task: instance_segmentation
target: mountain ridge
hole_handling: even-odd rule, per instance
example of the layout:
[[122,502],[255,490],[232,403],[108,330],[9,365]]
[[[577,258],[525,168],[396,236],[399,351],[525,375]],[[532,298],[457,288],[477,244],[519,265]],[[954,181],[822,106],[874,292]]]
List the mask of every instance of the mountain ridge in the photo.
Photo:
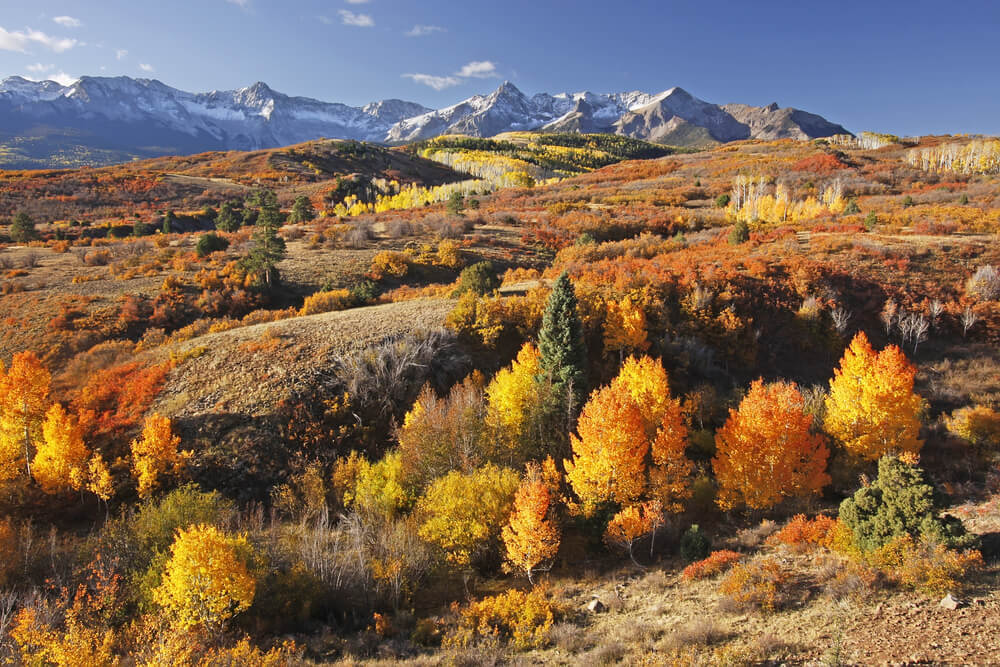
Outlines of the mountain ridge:
[[77,153],[78,164],[87,164],[87,154],[101,155],[91,163],[105,164],[143,157],[195,153],[210,150],[257,150],[290,145],[323,137],[395,144],[453,134],[487,137],[511,131],[612,133],[663,143],[700,146],[742,139],[812,138],[848,132],[843,128],[815,114],[795,109],[704,102],[678,86],[655,94],[636,91],[617,93],[538,93],[529,97],[507,80],[487,95],[476,95],[438,110],[400,99],[379,100],[360,107],[282,94],[261,81],[240,89],[194,93],[176,89],[156,79],[85,76],[67,86],[51,81],[32,81],[15,75],[0,82],[0,166],[19,166],[17,160],[35,166],[69,166]]

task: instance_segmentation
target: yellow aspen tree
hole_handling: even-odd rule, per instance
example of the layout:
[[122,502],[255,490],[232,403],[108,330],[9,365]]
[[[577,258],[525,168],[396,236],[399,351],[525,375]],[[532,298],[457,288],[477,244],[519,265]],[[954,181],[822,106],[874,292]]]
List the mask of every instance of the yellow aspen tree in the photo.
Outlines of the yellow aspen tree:
[[33,462],[32,475],[43,491],[48,494],[64,493],[71,489],[80,490],[86,482],[88,460],[90,453],[84,442],[81,428],[76,418],[66,412],[60,403],[54,403],[47,413],[42,428],[43,437],[40,439]]
[[859,332],[848,347],[830,383],[830,391],[825,401],[826,413],[824,424],[825,431],[850,454],[866,460],[873,461],[888,453],[917,454],[924,443],[919,438],[922,399],[913,391],[916,369],[897,346],[891,345],[876,354],[863,332]]
[[518,454],[524,454],[531,449],[530,442],[531,415],[538,405],[538,387],[536,379],[540,372],[540,354],[536,346],[527,342],[521,349],[511,367],[499,370],[485,390],[487,402],[486,422],[503,451],[512,457]]
[[617,352],[621,356],[627,352],[642,352],[648,349],[647,328],[645,313],[641,305],[636,303],[630,296],[626,296],[620,301],[610,301],[607,305],[607,311],[603,338],[605,351],[609,353]]
[[608,386],[595,391],[583,409],[578,421],[576,434],[571,434],[572,460],[563,461],[567,480],[582,503],[581,512],[590,517],[601,503],[611,502],[626,505],[638,498],[645,489],[646,458],[649,448],[642,413],[628,394],[619,388]]
[[33,448],[41,436],[41,428],[47,408],[51,377],[47,369],[33,352],[28,351],[14,355],[10,368],[0,379],[0,480],[15,479],[19,474],[18,467],[24,465],[27,475],[31,474],[30,464]]
[[184,630],[202,629],[212,633],[222,630],[229,619],[250,607],[256,591],[256,583],[247,566],[250,546],[244,537],[229,537],[211,525],[201,524],[179,530],[172,546],[160,586],[153,591],[153,599],[170,614],[178,627]]
[[727,422],[716,435],[717,454],[711,462],[720,486],[718,503],[721,508],[727,510],[742,506],[755,510],[770,508],[786,497],[801,497],[819,493],[831,480],[825,470],[829,453],[822,436],[811,432],[812,416],[805,413],[802,395],[794,383],[777,382],[765,385],[762,380],[756,380],[736,410],[731,410]]
[[553,516],[552,492],[539,466],[535,464],[528,467],[525,477],[515,495],[514,506],[507,524],[500,533],[506,548],[506,569],[524,571],[530,583],[534,583],[533,574],[545,563],[555,557],[560,543],[560,532]]
[[88,474],[87,489],[105,503],[113,496],[114,490],[113,479],[105,461],[99,453],[95,453],[91,458],[88,465]]
[[678,403],[670,395],[667,373],[660,362],[645,355],[641,357],[630,356],[622,365],[617,376],[611,383],[612,389],[630,397],[642,415],[645,430],[649,439],[653,438],[662,424],[664,414],[673,403]]
[[187,453],[179,451],[180,438],[173,434],[171,420],[158,414],[153,414],[146,419],[141,437],[131,442],[132,466],[133,473],[137,482],[139,495],[143,498],[148,497],[156,487],[161,476],[168,473],[175,474],[183,467]]

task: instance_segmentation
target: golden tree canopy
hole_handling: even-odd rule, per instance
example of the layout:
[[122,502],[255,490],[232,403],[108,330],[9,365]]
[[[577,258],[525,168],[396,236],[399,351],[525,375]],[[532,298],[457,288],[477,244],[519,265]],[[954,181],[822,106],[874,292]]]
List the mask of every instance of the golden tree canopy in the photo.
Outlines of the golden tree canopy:
[[811,432],[812,416],[805,413],[802,395],[794,383],[776,382],[768,385],[757,379],[751,386],[749,391],[736,410],[731,410],[727,422],[716,435],[717,453],[712,463],[720,488],[717,502],[724,510],[746,505],[749,509],[764,509],[772,507],[786,497],[806,496],[818,493],[831,481],[825,470],[829,453],[822,436]]
[[868,460],[876,460],[889,452],[918,454],[923,443],[919,438],[922,399],[913,391],[916,369],[897,346],[891,345],[876,354],[863,332],[859,332],[849,346],[830,384],[830,392],[825,402],[826,414],[824,421],[824,429],[852,455]]

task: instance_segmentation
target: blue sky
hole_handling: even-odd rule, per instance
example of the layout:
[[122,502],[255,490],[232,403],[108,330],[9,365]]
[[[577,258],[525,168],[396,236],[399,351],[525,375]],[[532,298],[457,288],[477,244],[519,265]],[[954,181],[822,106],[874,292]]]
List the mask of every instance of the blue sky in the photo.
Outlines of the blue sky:
[[237,88],[261,79],[280,92],[357,105],[392,96],[440,107],[493,89],[506,78],[525,92],[663,90],[676,85],[707,101],[792,106],[816,112],[855,131],[868,129],[906,134],[966,132],[1000,134],[1000,48],[1000,3],[987,0],[910,1],[714,0],[618,0],[507,0],[503,2],[421,0],[39,0],[0,0],[0,77],[16,74],[36,78],[118,75],[152,77],[179,88],[194,91]]

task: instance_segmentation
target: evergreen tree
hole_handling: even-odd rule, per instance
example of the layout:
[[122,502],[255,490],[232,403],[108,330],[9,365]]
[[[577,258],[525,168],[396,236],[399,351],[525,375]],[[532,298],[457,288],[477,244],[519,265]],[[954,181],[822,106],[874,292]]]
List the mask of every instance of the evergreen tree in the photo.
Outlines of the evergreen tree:
[[216,227],[219,231],[228,232],[234,232],[240,228],[242,220],[237,211],[235,205],[231,202],[224,202],[221,206],[215,220]]
[[19,212],[15,217],[10,228],[10,236],[15,242],[22,243],[34,239],[37,235],[35,228],[35,224],[31,217],[25,212]]
[[295,199],[289,219],[289,222],[293,224],[307,222],[313,220],[316,214],[312,203],[308,197],[304,196],[300,196]]
[[578,301],[568,275],[564,272],[557,280],[549,297],[539,333],[539,349],[541,356],[539,381],[550,386],[551,405],[546,406],[546,411],[552,418],[567,413],[570,423],[582,404],[587,390],[586,370],[587,352],[583,334],[583,325],[578,312]]
[[254,193],[248,203],[259,208],[255,231],[252,237],[253,245],[248,255],[243,261],[246,268],[256,274],[268,289],[278,280],[276,265],[284,256],[286,251],[285,241],[277,233],[283,222],[275,193],[270,190],[261,190]]

